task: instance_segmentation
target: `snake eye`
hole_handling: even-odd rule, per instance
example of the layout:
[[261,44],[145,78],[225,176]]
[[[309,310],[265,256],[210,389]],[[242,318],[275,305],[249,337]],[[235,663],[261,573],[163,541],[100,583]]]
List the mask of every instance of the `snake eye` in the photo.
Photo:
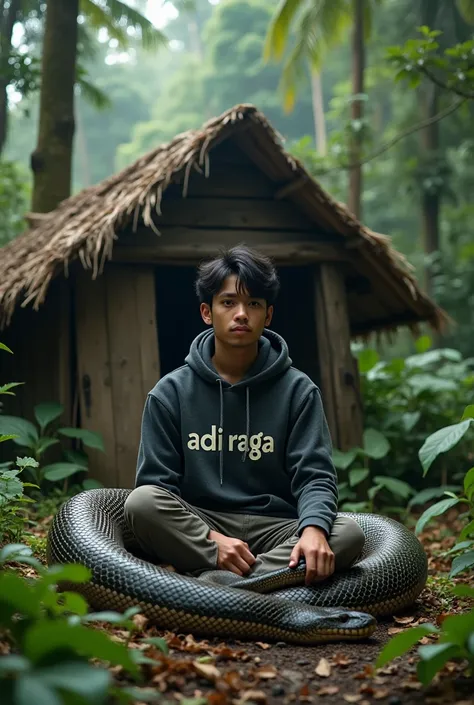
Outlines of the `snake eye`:
[[349,615],[346,613],[342,614],[341,614],[339,618],[339,621],[344,622],[348,622],[349,620]]

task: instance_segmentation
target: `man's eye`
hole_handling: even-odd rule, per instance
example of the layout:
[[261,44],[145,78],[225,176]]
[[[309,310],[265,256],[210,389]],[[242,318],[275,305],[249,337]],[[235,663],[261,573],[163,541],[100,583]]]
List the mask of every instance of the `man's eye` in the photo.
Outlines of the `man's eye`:
[[256,307],[260,307],[261,303],[257,301],[253,301],[252,300],[251,305]]

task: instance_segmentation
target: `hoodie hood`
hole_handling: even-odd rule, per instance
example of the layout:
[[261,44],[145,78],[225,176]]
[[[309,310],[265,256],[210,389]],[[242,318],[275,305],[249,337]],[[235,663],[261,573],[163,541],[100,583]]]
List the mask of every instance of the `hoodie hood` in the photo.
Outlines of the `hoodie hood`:
[[[292,364],[287,345],[283,338],[269,329],[264,329],[259,341],[258,356],[243,378],[237,383],[233,385],[220,377],[211,361],[215,350],[215,340],[214,331],[210,329],[203,332],[197,336],[191,344],[190,351],[185,361],[194,372],[202,379],[212,385],[218,384],[220,393],[219,428],[224,430],[224,387],[245,388],[246,437],[250,439],[250,389],[256,387],[263,382],[283,374]],[[219,455],[219,464],[220,484],[223,484],[223,474],[224,456],[221,448]],[[246,461],[249,450],[248,445],[242,453],[242,462]]]
[[287,345],[284,339],[276,333],[265,328],[259,341],[259,349],[257,358],[244,377],[238,383],[231,385],[220,378],[212,362],[215,349],[215,342],[214,331],[210,329],[202,332],[192,342],[189,353],[185,360],[192,370],[208,383],[215,384],[219,380],[225,386],[253,388],[259,384],[284,373],[292,364]]

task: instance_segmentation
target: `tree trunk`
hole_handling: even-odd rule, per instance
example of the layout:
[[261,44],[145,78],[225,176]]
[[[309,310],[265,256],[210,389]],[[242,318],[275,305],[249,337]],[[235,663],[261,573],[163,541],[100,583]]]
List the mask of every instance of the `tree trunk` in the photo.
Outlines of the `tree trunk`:
[[[366,0],[353,0],[353,7],[354,23],[352,37],[352,96],[363,94],[364,89],[365,52],[364,35],[364,12]],[[349,186],[348,207],[357,218],[361,218],[362,172],[362,167],[357,165],[351,168],[349,172]],[[357,164],[361,161],[362,144],[361,133],[360,131],[352,131],[352,135],[350,151],[350,163]],[[351,109],[351,119],[354,123],[363,119],[363,102],[358,99],[353,99]]]
[[322,86],[321,73],[310,68],[312,100],[313,115],[315,134],[315,140],[317,152],[322,156],[326,156],[327,152],[327,138],[325,118],[323,97]]
[[[422,233],[424,254],[429,255],[440,249],[439,234],[440,192],[435,188],[432,192],[422,188],[421,199]],[[426,163],[432,168],[439,149],[439,122],[434,122],[420,132],[421,154]],[[437,86],[429,85],[420,93],[423,119],[431,118],[438,112],[439,92]],[[428,294],[432,294],[432,279],[431,266],[427,264],[425,270],[425,288]]]
[[77,48],[77,24],[79,0],[48,0],[46,12],[42,62],[42,80],[40,102],[39,129],[37,146],[31,157],[31,166],[34,176],[32,207],[33,212],[47,212],[53,210],[59,203],[70,195],[72,164],[72,153],[74,130],[74,94]]
[[3,6],[0,15],[0,157],[2,153],[6,143],[8,131],[8,98],[7,89],[9,82],[9,67],[8,62],[11,52],[13,28],[18,17],[20,9],[21,0],[11,0],[10,4],[6,10]]

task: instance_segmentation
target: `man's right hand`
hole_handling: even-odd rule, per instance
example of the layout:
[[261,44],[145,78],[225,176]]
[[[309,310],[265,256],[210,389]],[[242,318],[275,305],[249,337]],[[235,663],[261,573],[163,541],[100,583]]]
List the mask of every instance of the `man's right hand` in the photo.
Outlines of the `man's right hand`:
[[218,548],[218,553],[217,564],[219,569],[228,570],[240,576],[247,574],[256,559],[250,551],[247,543],[240,540],[226,536],[218,532],[211,530],[208,536],[209,540],[216,541]]

